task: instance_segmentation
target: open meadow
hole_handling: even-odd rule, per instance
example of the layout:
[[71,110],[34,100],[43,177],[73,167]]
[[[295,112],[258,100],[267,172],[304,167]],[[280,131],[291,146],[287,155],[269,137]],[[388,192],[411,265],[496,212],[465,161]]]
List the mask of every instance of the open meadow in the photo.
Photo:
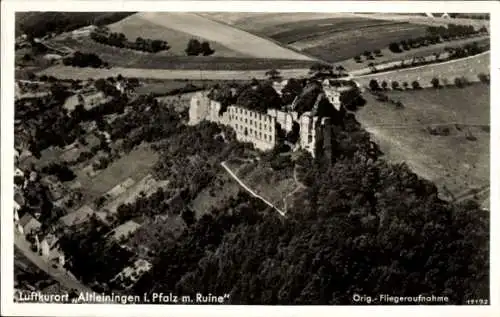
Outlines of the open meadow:
[[[186,69],[154,69],[136,68],[114,67],[110,69],[100,68],[78,68],[60,65],[54,66],[37,73],[39,75],[53,76],[59,79],[77,79],[86,80],[91,77],[95,79],[102,78],[115,77],[121,74],[123,77],[132,78],[160,79],[167,80],[185,79],[192,80],[251,80],[252,78],[261,79],[267,78],[266,73],[275,64],[268,60],[261,64],[257,61],[251,63],[246,59],[240,63],[236,63],[242,67],[228,67],[230,62],[226,62],[222,58],[220,61],[221,68],[214,70],[214,66],[216,67],[218,63],[204,63],[201,61],[195,64],[191,63],[182,65],[182,61],[178,64],[172,63],[172,65],[190,67]],[[285,68],[277,67],[280,73],[283,78],[298,78],[307,76],[309,72],[309,67]],[[234,70],[225,70],[229,68]]]
[[285,210],[284,199],[289,199],[292,193],[297,189],[298,185],[293,178],[293,169],[274,170],[267,166],[263,166],[261,162],[239,162],[235,160],[226,162],[226,165],[242,182],[256,193],[268,201],[281,210]]
[[467,44],[476,42],[481,46],[490,42],[490,36],[480,36],[482,37],[477,37],[451,41],[404,51],[400,53],[393,53],[386,47],[381,50],[381,56],[377,56],[372,60],[368,60],[363,56],[360,63],[351,58],[349,58],[343,61],[339,62],[346,70],[354,74],[363,70],[362,73],[370,73],[369,63],[373,63],[375,66],[391,62],[400,62],[403,60],[410,60],[414,58],[435,58],[434,54],[436,53],[443,57],[444,49],[447,47],[453,47],[462,46]]
[[[453,198],[475,190],[489,186],[490,137],[489,128],[490,124],[489,87],[483,84],[475,84],[462,89],[454,87],[438,89],[426,89],[415,91],[392,91],[387,93],[390,98],[402,101],[404,109],[396,109],[393,105],[375,100],[373,96],[366,94],[367,104],[355,115],[380,146],[387,159],[394,162],[405,162],[419,175],[436,183],[442,195],[447,198]],[[438,128],[445,132],[440,135],[433,135],[429,130],[433,128]]]
[[360,76],[354,78],[361,86],[368,86],[370,80],[374,79],[380,82],[385,80],[389,83],[393,81],[398,81],[401,85],[404,81],[411,85],[413,81],[417,80],[422,87],[431,87],[431,80],[435,77],[443,81],[447,80],[449,84],[453,84],[454,79],[458,77],[464,77],[471,82],[475,81],[479,81],[477,75],[481,73],[490,74],[490,52],[486,52],[481,54],[457,60],[450,61],[437,64],[432,64],[408,69],[404,69]]

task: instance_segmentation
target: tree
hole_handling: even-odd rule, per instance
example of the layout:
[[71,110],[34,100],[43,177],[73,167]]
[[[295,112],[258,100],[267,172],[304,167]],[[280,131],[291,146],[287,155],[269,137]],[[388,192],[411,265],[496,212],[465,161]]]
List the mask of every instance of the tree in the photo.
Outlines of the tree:
[[345,75],[345,73],[346,69],[341,65],[338,65],[335,67],[335,71],[336,70],[339,77],[341,77]]
[[376,49],[375,51],[374,49],[374,54],[378,57],[382,56],[381,50],[380,49]]
[[369,67],[371,72],[373,73],[377,72],[377,70],[375,64],[372,62],[368,64],[368,68]]
[[404,90],[408,89],[409,85],[408,82],[404,81],[406,82],[402,82],[404,83],[402,84],[404,89],[406,89]]
[[393,90],[398,90],[399,88],[399,82],[395,81],[392,81],[391,86]]
[[190,39],[185,50],[186,54],[189,56],[198,56],[201,52],[202,54],[202,49],[200,41],[196,39]]
[[432,86],[435,88],[439,88],[440,86],[440,82],[438,78],[436,77],[434,77],[431,81]]
[[463,88],[464,87],[468,84],[468,80],[464,77],[456,77],[454,81],[455,85],[459,88]]
[[370,79],[369,86],[370,90],[375,91],[376,91],[380,90],[380,87],[377,80],[373,79],[371,81]]
[[205,41],[201,43],[201,51],[204,56],[209,56],[213,54],[214,54],[215,51],[211,48],[209,43],[206,41]]
[[389,50],[394,53],[401,53],[402,51],[398,43],[397,43],[394,42],[389,45]]
[[333,72],[333,65],[322,63],[313,63],[315,64],[311,65],[309,73],[312,74],[332,74]]
[[388,83],[384,80],[383,82],[382,80],[381,87],[383,90],[387,90],[388,86]]
[[268,70],[265,74],[270,80],[277,80],[281,79],[281,75],[279,71],[275,69],[270,69],[272,70]]
[[416,80],[412,82],[412,88],[415,90],[421,89],[421,87],[418,81]]
[[483,83],[490,83],[490,76],[486,74],[482,73],[478,74],[478,79]]

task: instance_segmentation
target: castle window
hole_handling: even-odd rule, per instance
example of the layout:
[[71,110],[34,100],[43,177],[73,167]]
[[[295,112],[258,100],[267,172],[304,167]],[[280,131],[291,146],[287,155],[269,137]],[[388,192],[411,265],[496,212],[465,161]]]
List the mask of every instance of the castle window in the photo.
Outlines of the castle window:
[[253,122],[254,121],[250,120],[250,125],[254,124],[253,123]]
[[247,123],[247,118],[245,118],[245,123]]
[[262,116],[263,115],[259,114],[259,120],[262,120]]
[[312,135],[308,135],[308,143],[312,143]]
[[268,135],[264,134],[264,140],[268,141],[267,140],[267,136]]
[[262,125],[263,124],[259,123],[259,129],[262,129]]

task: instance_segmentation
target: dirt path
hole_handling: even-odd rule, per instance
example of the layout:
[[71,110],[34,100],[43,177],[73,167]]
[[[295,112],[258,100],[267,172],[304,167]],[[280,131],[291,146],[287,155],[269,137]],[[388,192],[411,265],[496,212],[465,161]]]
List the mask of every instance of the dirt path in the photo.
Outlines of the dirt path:
[[277,211],[281,216],[286,217],[286,216],[285,212],[284,212],[278,208],[261,196],[256,193],[242,182],[230,169],[226,166],[225,162],[222,162],[221,165],[240,185],[242,187],[248,192],[255,197],[259,199]]

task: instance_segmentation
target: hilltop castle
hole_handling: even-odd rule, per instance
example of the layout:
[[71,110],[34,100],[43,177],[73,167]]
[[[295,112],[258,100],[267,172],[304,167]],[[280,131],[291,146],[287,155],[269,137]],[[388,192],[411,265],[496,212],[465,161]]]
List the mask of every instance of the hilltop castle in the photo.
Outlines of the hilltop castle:
[[[307,111],[299,115],[295,108],[298,96],[286,110],[268,109],[266,113],[257,112],[237,105],[231,105],[223,112],[221,103],[209,98],[209,92],[201,92],[194,95],[191,99],[189,113],[189,125],[196,125],[204,120],[232,127],[236,133],[237,140],[243,142],[250,142],[258,149],[265,151],[273,149],[277,143],[277,134],[280,129],[287,133],[294,129],[294,125],[299,127],[299,138],[293,149],[304,149],[314,156],[317,139],[317,128],[330,124],[329,118],[316,116],[318,105],[323,99],[327,99],[332,106],[337,110],[343,107],[341,97],[344,93],[353,90],[353,85],[332,85],[328,79],[322,82],[323,93],[318,94],[311,111]],[[279,83],[274,83],[273,87],[279,95],[288,82],[284,81]]]

